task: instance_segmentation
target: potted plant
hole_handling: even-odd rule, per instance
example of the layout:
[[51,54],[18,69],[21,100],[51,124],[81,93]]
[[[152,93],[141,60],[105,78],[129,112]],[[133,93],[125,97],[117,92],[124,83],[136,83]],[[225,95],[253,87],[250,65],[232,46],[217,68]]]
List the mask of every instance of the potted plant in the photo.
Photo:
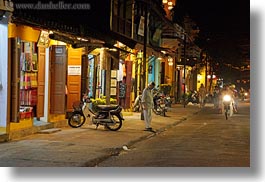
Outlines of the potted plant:
[[160,85],[160,89],[165,95],[169,95],[170,94],[171,88],[172,86],[169,84],[162,84]]
[[[106,96],[101,96],[100,98],[92,99],[91,98],[92,104],[92,109],[95,111],[97,111],[97,105],[106,105]],[[117,99],[111,98],[110,99],[110,104],[117,104]]]

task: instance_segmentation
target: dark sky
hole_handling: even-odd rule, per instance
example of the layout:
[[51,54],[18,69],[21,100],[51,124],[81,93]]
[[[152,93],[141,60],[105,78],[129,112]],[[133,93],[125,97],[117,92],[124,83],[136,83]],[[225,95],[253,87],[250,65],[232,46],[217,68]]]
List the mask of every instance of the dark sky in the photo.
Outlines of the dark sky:
[[184,8],[199,24],[202,30],[208,32],[206,31],[212,32],[233,34],[236,33],[240,33],[249,31],[250,8],[249,1],[245,0],[223,0],[219,1],[213,0],[179,0],[180,3],[183,4]]
[[205,41],[203,44],[203,40],[209,39],[209,43],[207,43],[208,47],[210,45],[211,49],[216,49],[212,52],[216,51],[216,55],[225,59],[229,62],[228,58],[241,55],[236,55],[235,51],[239,50],[238,46],[245,44],[249,44],[250,24],[250,0],[177,0],[177,13],[175,14],[183,15],[187,14],[196,22],[199,27],[200,31],[201,47],[205,46]]

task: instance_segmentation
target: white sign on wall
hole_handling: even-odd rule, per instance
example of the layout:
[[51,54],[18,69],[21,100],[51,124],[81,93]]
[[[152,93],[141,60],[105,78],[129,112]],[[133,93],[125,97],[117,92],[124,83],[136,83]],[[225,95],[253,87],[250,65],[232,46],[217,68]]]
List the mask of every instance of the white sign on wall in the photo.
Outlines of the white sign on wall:
[[68,75],[81,75],[81,65],[69,65],[68,68]]
[[144,29],[145,17],[141,16],[139,25],[138,30],[138,35],[144,36]]

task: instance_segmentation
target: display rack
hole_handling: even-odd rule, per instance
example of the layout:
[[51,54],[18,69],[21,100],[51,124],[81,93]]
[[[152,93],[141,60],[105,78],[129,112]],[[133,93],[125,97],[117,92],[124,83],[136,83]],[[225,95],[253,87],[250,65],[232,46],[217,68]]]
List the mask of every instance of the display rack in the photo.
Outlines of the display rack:
[[22,40],[21,47],[20,68],[20,74],[21,72],[20,79],[20,113],[21,119],[25,116],[24,118],[31,117],[33,116],[36,109],[37,101],[37,89],[38,85],[37,81],[38,63],[36,47],[36,43],[28,42],[23,42]]

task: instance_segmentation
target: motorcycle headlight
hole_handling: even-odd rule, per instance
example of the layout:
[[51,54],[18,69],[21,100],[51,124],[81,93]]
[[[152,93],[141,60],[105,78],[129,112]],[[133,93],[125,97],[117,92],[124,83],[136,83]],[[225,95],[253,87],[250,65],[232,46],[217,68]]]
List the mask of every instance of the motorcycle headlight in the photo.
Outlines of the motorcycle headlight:
[[247,92],[243,94],[246,96],[249,94]]
[[228,102],[232,101],[231,100],[231,96],[230,95],[226,95],[223,97],[223,101]]

